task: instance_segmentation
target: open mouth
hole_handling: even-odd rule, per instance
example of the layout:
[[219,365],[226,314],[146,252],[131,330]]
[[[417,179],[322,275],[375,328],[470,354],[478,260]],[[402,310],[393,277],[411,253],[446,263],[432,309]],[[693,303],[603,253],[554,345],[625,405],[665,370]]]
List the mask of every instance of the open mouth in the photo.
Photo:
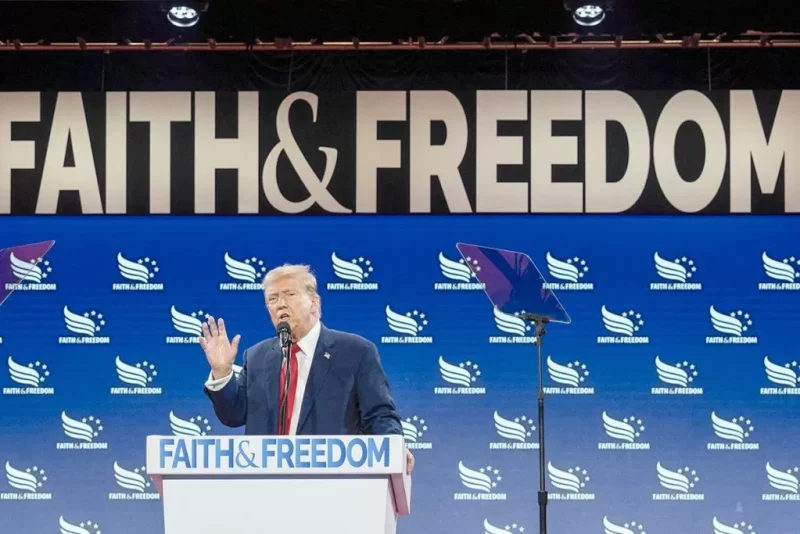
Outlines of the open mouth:
[[290,316],[289,315],[288,313],[280,313],[278,317],[280,321],[288,320]]

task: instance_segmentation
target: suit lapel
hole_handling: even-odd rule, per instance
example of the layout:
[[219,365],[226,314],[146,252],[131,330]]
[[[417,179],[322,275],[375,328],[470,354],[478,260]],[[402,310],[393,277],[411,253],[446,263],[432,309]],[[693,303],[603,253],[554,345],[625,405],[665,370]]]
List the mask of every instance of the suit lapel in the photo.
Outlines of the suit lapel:
[[[331,364],[329,351],[333,344],[332,336],[329,330],[323,325],[321,325],[321,331],[312,361],[307,384],[304,393],[298,424],[298,434],[299,434],[314,405],[315,401],[322,389]],[[327,358],[324,356],[328,354]]]
[[277,422],[279,415],[280,375],[280,371],[282,360],[277,340],[270,344],[267,350],[265,361],[265,386],[268,419],[267,424],[267,433],[272,435],[277,433]]

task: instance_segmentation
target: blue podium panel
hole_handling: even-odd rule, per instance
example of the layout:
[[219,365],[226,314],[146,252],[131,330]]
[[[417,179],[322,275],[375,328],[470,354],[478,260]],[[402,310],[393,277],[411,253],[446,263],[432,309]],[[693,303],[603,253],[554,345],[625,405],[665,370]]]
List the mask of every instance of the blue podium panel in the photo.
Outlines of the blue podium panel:
[[485,216],[421,217],[8,217],[3,220],[3,246],[54,239],[44,285],[28,279],[0,308],[0,356],[5,364],[0,399],[0,460],[6,473],[0,489],[0,513],[12,532],[163,532],[161,500],[145,469],[146,435],[205,436],[240,435],[242,430],[221,426],[201,388],[209,368],[196,339],[205,314],[224,318],[230,335],[242,334],[242,349],[273,334],[259,283],[269,268],[288,262],[311,264],[317,273],[326,325],[363,335],[376,343],[402,415],[406,442],[417,458],[411,515],[399,518],[400,533],[537,532],[536,366],[531,325],[509,313],[497,314],[455,244],[476,243],[529,254],[569,314],[572,324],[549,324],[546,343],[548,527],[551,533],[691,534],[783,534],[795,532],[800,496],[800,428],[795,422],[800,403],[797,327],[800,322],[800,219],[788,217]]

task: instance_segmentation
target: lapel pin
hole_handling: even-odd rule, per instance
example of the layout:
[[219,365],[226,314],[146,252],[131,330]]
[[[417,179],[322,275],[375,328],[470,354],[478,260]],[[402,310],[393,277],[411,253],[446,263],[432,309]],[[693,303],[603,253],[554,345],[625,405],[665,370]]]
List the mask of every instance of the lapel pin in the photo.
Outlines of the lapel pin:
[[330,359],[330,354],[329,352],[325,352],[323,355],[324,358],[329,359]]

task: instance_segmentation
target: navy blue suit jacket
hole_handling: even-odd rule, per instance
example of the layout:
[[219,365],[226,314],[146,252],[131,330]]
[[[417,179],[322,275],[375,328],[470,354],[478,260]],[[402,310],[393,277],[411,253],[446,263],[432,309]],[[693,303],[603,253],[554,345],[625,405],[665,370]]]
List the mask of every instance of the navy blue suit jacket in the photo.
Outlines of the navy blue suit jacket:
[[[403,434],[400,419],[375,344],[358,335],[334,330],[322,325],[302,402],[297,431],[297,435],[346,435],[367,434],[376,435]],[[242,372],[234,376],[220,391],[203,390],[213,403],[214,410],[221,423],[230,427],[245,426],[245,435],[276,435],[279,415],[279,381],[282,356],[278,338],[274,337],[263,341],[245,350]]]

